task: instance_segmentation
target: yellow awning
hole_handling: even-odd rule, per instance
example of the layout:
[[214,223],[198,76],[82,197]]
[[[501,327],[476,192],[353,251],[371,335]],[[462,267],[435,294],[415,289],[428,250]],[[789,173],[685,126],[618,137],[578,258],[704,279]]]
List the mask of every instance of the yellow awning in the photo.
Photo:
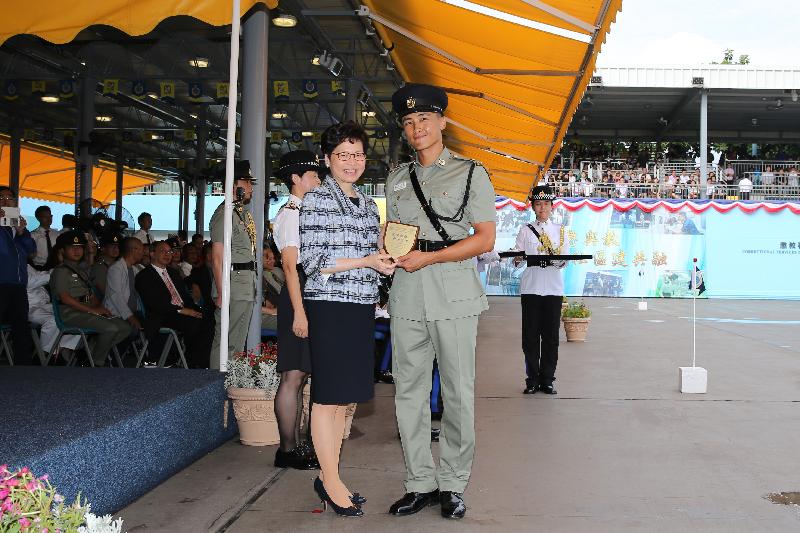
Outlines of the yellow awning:
[[[146,34],[153,30],[158,23],[167,18],[180,15],[190,16],[215,26],[231,24],[231,0],[66,0],[3,0],[0,6],[0,45],[15,35],[24,34],[36,35],[50,42],[59,44],[71,41],[82,30],[93,25],[110,25],[132,36]],[[260,2],[271,9],[277,6],[278,0],[241,0],[241,15]]]
[[[20,196],[64,203],[73,204],[75,200],[75,163],[71,156],[45,146],[23,143],[20,156]],[[104,204],[114,203],[116,194],[116,172],[114,164],[101,161],[95,165],[92,178],[92,198]],[[158,175],[130,169],[126,167],[123,178],[123,194],[137,190],[160,180]],[[7,136],[0,136],[0,184],[9,185],[10,153],[10,141]]]
[[371,12],[371,16],[401,75],[407,81],[437,85],[448,90],[449,106],[445,114],[448,120],[445,143],[455,151],[481,161],[489,170],[497,193],[523,201],[557,153],[566,130],[591,76],[600,47],[621,5],[621,0],[472,0],[477,4],[537,23],[545,24],[575,33],[562,35],[512,22],[451,5],[441,0],[406,0],[399,2],[364,0]]

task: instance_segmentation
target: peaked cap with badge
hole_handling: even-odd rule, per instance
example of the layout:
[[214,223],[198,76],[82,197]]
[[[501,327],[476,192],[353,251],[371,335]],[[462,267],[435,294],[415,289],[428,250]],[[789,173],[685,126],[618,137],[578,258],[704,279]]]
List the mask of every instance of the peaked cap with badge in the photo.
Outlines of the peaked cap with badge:
[[78,245],[82,246],[87,244],[88,241],[84,232],[76,230],[72,230],[63,233],[58,236],[56,240],[56,244],[64,247],[67,246]]
[[324,172],[324,167],[320,163],[317,155],[310,151],[304,150],[293,150],[281,156],[278,167],[275,173],[278,178],[282,180],[287,180],[294,174],[301,175],[308,171],[315,171],[319,173]]
[[108,233],[104,233],[100,238],[100,246],[114,245],[114,244],[118,245],[121,243],[123,236],[117,233],[110,232]]
[[392,97],[392,104],[394,112],[401,118],[411,113],[420,112],[435,112],[443,114],[448,104],[448,98],[446,92],[442,89],[438,87],[424,84],[409,83],[395,92]]
[[556,199],[556,195],[552,189],[549,185],[541,185],[533,188],[529,197],[529,200],[532,202],[538,200],[552,201]]
[[[256,181],[256,178],[252,175],[249,160],[234,160],[234,180]],[[216,174],[218,179],[224,182],[226,169],[224,164],[222,167]]]

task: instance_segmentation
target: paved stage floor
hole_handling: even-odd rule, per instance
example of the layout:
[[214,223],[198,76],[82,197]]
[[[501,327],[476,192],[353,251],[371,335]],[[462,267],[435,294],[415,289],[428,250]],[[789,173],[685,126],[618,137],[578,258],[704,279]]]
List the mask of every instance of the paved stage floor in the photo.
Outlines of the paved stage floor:
[[480,321],[477,363],[476,404],[477,449],[472,478],[465,496],[469,509],[466,519],[457,522],[442,520],[437,506],[401,519],[387,515],[388,506],[403,493],[404,465],[394,419],[393,385],[376,385],[376,400],[358,407],[352,436],[343,449],[342,474],[350,488],[368,497],[364,518],[348,519],[312,512],[321,507],[311,487],[316,473],[273,469],[274,447],[255,448],[229,442],[121,511],[126,531],[193,532],[404,531],[593,532],[800,532],[800,507],[773,504],[764,497],[771,492],[800,491],[800,301],[698,300],[697,363],[709,370],[709,393],[704,395],[683,395],[678,392],[678,366],[691,365],[691,300],[649,300],[649,311],[639,312],[636,299],[586,298],[593,315],[587,343],[567,343],[562,334],[555,397],[521,395],[524,375],[519,335],[520,309],[518,298],[494,297]]

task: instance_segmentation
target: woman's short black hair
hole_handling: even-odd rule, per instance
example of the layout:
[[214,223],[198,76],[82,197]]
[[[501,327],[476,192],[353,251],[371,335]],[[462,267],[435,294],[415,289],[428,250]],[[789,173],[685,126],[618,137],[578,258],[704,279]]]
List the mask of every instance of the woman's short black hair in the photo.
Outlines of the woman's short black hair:
[[361,141],[365,151],[368,145],[368,140],[366,132],[363,127],[353,121],[347,121],[341,123],[332,125],[323,132],[321,138],[321,147],[322,151],[326,156],[330,156],[337,146],[346,141],[353,143],[357,141]]

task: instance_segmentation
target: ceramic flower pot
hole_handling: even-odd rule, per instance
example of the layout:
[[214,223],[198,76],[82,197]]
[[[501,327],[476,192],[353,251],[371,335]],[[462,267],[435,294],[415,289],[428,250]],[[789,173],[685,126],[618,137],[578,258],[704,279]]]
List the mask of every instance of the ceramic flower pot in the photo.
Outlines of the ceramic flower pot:
[[231,387],[227,389],[228,396],[232,401],[235,415],[239,429],[241,444],[256,446],[264,446],[278,444],[280,441],[277,423],[274,410],[274,400],[267,400],[265,391],[261,389]]
[[592,318],[580,318],[562,317],[564,328],[568,342],[585,342],[589,324]]
[[[301,418],[300,431],[301,434],[306,434],[309,421],[309,406],[311,402],[311,386],[309,381],[304,388],[302,393],[303,403]],[[356,402],[348,405],[345,415],[344,440],[349,437],[354,414],[357,406]]]

